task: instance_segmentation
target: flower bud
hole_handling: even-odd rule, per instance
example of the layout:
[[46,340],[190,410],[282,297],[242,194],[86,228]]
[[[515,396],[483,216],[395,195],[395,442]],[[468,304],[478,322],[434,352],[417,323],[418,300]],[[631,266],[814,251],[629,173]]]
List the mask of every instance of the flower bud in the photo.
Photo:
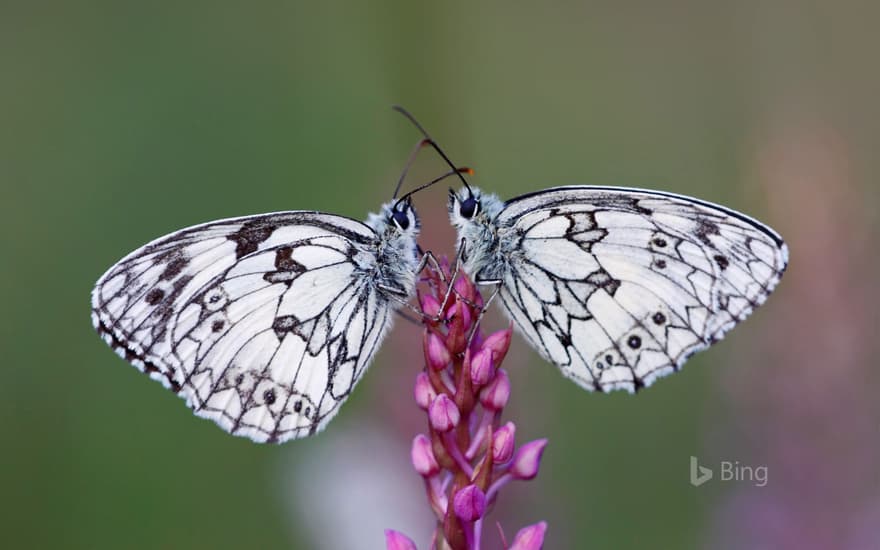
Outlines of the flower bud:
[[429,408],[429,418],[431,426],[437,431],[443,433],[452,429],[460,422],[460,413],[454,402],[445,394],[439,394],[432,402]]
[[417,375],[414,391],[415,401],[420,408],[427,411],[431,403],[436,396],[436,393],[426,372],[422,372]]
[[462,321],[462,326],[465,333],[469,334],[472,327],[473,315],[472,310],[470,306],[464,303],[460,303],[459,311]]
[[459,308],[459,302],[453,300],[452,304],[446,309],[444,316],[446,321],[450,322],[457,316]]
[[539,523],[522,528],[516,535],[508,550],[542,550],[544,538],[547,528],[547,523],[543,521]]
[[501,411],[507,403],[510,396],[510,381],[506,373],[503,369],[498,369],[495,376],[487,386],[483,388],[480,394],[480,402],[486,409],[494,411]]
[[509,471],[515,479],[528,480],[533,479],[537,475],[543,451],[547,444],[547,439],[540,439],[527,443],[520,447],[515,456]]
[[415,544],[411,539],[399,532],[389,529],[385,529],[386,546],[386,550],[418,550]]
[[476,293],[474,286],[466,275],[459,275],[459,276],[454,283],[453,287],[457,294],[468,301],[473,301]]
[[492,377],[494,373],[494,366],[492,358],[492,351],[484,348],[474,354],[470,361],[470,376],[473,385],[477,387],[485,385]]
[[467,336],[470,325],[470,320],[469,309],[460,300],[456,300],[456,303],[449,308],[446,314],[448,332],[447,330],[446,341],[448,345],[448,350],[454,353],[463,353],[467,344]]
[[434,333],[427,333],[425,344],[425,355],[429,366],[435,370],[443,370],[451,360],[451,355],[442,338]]
[[425,434],[418,434],[413,440],[411,452],[411,458],[414,469],[424,477],[429,477],[438,473],[440,468],[434,455],[430,439]]
[[431,318],[436,318],[440,311],[440,303],[436,297],[431,294],[423,294],[420,298],[420,304],[422,313]]
[[471,484],[461,489],[455,494],[453,502],[453,508],[456,515],[460,520],[472,522],[482,518],[486,510],[486,498],[484,493],[478,486]]
[[493,434],[492,449],[491,448],[493,462],[497,464],[506,463],[511,459],[514,450],[515,426],[512,422],[508,422]]
[[486,349],[491,350],[493,359],[496,365],[500,365],[505,357],[510,345],[512,337],[512,325],[507,329],[496,332],[488,336],[482,344],[482,349]]

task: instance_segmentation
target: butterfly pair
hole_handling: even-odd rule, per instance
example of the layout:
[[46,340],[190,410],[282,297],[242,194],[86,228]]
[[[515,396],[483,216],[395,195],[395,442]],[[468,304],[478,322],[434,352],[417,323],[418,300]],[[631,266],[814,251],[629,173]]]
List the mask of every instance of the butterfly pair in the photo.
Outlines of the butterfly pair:
[[[213,420],[226,431],[261,442],[281,442],[314,434],[324,428],[356,385],[391,326],[392,314],[414,293],[420,260],[417,244],[419,221],[408,197],[385,204],[364,223],[337,215],[306,211],[291,211],[221,220],[180,230],[139,248],[111,267],[98,281],[92,295],[92,317],[96,330],[119,355],[182,397],[197,415]],[[504,308],[536,351],[584,388],[597,391],[621,389],[633,392],[680,368],[688,356],[715,342],[765,300],[779,281],[788,261],[787,247],[774,230],[736,211],[689,197],[639,189],[581,186],[552,188],[504,202],[466,184],[461,192],[450,191],[449,215],[459,237],[462,266],[476,281],[495,282]]]

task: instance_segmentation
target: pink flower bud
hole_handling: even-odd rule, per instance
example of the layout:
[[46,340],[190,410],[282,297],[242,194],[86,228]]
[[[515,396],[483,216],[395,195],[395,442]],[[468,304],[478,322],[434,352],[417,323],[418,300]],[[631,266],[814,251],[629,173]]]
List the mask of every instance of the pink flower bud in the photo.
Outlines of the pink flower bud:
[[484,492],[477,486],[472,484],[463,488],[456,493],[454,497],[453,504],[454,511],[457,517],[464,521],[472,522],[483,517],[486,510],[486,498]]
[[495,364],[499,365],[505,357],[510,345],[512,337],[512,325],[507,329],[498,331],[488,336],[482,344],[482,349],[487,349],[492,351]]
[[433,333],[429,333],[426,337],[425,347],[426,353],[426,359],[429,366],[435,370],[441,370],[446,368],[451,359],[451,355],[444,342],[439,336]]
[[420,408],[427,411],[432,401],[436,396],[436,393],[426,372],[422,372],[417,375],[414,393],[415,401]]
[[436,318],[440,311],[440,303],[436,297],[430,294],[423,294],[420,298],[421,303],[420,304],[422,312],[430,318]]
[[387,550],[418,550],[415,544],[411,539],[399,532],[389,529],[385,529],[386,547]]
[[494,411],[501,411],[507,403],[510,396],[510,381],[504,369],[498,369],[495,376],[486,387],[484,387],[480,393],[480,402],[486,409]]
[[445,394],[439,394],[432,402],[429,408],[429,418],[431,426],[438,432],[444,433],[455,427],[460,422],[460,413],[454,402]]
[[547,439],[540,439],[527,443],[520,447],[515,456],[509,471],[515,479],[528,480],[533,479],[537,475],[543,451],[547,444]]
[[470,320],[469,309],[458,299],[455,304],[446,311],[447,323],[448,331],[446,337],[446,342],[450,351],[454,353],[460,353],[464,351],[467,343],[467,334],[469,330]]
[[476,293],[476,289],[467,276],[461,274],[454,283],[453,287],[457,294],[466,300],[473,301]]
[[514,450],[515,426],[512,422],[508,422],[493,434],[492,449],[492,459],[494,463],[499,464],[508,462],[511,458]]
[[425,434],[418,434],[413,440],[411,452],[411,458],[414,469],[424,477],[429,477],[438,473],[440,468],[434,455],[430,439]]
[[[477,312],[481,311],[484,306],[484,300],[482,296],[479,292],[480,291],[476,290],[476,295],[474,297],[473,302],[477,307]],[[476,285],[475,288],[476,289]]]
[[544,538],[547,528],[547,523],[543,521],[539,523],[522,528],[516,535],[508,550],[542,550]]
[[473,317],[474,317],[471,307],[466,304],[462,303],[460,305],[459,312],[461,316],[463,329],[464,329],[465,333],[469,333],[472,326]]
[[485,385],[492,377],[494,373],[494,367],[491,350],[484,348],[473,355],[470,361],[470,374],[473,385],[477,387]]
[[448,322],[455,318],[458,313],[459,303],[455,301],[453,301],[452,305],[446,309],[445,316],[446,321]]

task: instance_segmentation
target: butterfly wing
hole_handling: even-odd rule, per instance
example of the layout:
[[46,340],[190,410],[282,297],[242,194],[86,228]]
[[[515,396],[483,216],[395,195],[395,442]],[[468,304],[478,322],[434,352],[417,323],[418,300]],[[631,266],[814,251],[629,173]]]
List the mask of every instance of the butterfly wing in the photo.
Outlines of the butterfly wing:
[[523,196],[508,202],[496,219],[500,247],[508,258],[500,294],[502,303],[535,348],[581,386],[596,391],[623,389],[633,392],[678,369],[690,355],[714,343],[764,301],[779,281],[788,261],[787,247],[777,233],[755,220],[724,207],[680,195],[633,189],[596,187],[561,187]]
[[261,442],[279,442],[312,434],[324,427],[359,380],[390,325],[391,306],[364,274],[374,268],[376,233],[365,224],[343,217],[313,212],[286,212],[212,222],[182,230],[145,245],[118,262],[100,278],[92,294],[93,322],[99,333],[121,356],[182,397],[197,415],[213,420],[225,430]]

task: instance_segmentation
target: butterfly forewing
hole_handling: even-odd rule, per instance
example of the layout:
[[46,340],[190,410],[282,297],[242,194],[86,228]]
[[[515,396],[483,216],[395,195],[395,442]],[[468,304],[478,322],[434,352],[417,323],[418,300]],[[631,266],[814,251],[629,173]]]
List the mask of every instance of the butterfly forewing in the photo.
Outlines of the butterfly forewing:
[[[226,430],[259,441],[281,441],[309,435],[323,428],[360,378],[390,325],[391,306],[375,283],[382,259],[375,254],[381,236],[365,224],[344,217],[312,212],[287,212],[219,221],[182,230],[140,248],[112,267],[98,282],[93,293],[93,322],[106,341],[123,357],[183,397],[199,416],[210,418]],[[415,236],[402,242],[415,255]],[[404,289],[409,291],[409,281],[387,281]]]
[[[787,263],[787,249],[777,233],[749,217],[723,207],[678,195],[624,188],[568,187],[547,190],[511,200],[488,222],[498,236],[494,247],[474,246],[475,252],[493,250],[499,258],[469,257],[467,264],[478,271],[476,277],[501,279],[500,301],[540,354],[560,367],[563,373],[588,389],[603,391],[615,389],[636,390],[681,367],[686,358],[716,341],[766,299],[778,282]],[[465,241],[483,236],[459,221],[460,235]]]

